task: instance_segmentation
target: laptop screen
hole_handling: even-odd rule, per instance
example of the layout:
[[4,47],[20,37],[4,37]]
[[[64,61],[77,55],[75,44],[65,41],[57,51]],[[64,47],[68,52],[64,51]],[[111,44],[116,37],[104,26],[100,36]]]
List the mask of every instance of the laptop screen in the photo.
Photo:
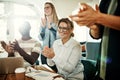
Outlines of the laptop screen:
[[9,57],[5,58],[0,58],[0,74],[3,74],[14,73],[15,69],[19,67],[24,67],[24,61],[22,57]]

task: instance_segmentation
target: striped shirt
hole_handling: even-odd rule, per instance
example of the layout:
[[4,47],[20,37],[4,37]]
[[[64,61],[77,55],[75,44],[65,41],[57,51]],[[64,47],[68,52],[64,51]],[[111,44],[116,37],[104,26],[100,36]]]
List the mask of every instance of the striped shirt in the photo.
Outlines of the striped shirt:
[[[34,39],[29,39],[31,40],[18,40],[19,45],[27,54],[31,55],[31,52],[35,52],[39,54],[41,50],[40,49],[41,45],[40,42],[39,42]],[[17,57],[21,57],[21,55],[17,52],[15,52],[15,56]],[[29,64],[27,61],[23,61],[25,62],[25,66],[30,66],[30,62]]]

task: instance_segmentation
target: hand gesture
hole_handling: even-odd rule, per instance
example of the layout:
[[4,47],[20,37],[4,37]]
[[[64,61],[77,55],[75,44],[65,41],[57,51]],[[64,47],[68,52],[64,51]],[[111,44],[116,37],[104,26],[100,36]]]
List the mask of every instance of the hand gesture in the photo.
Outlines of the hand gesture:
[[19,44],[17,40],[15,40],[12,44],[11,42],[11,46],[12,46],[14,50],[18,51],[20,48]]
[[49,46],[45,46],[42,52],[43,55],[48,58],[51,59],[55,56],[53,49],[48,47]]
[[96,20],[97,22],[97,17],[98,17],[100,12],[98,6],[99,5],[96,5],[95,10],[90,6],[84,3],[80,4],[83,6],[83,10],[79,11],[78,14],[74,15],[72,15],[69,17],[79,25],[82,26],[90,26],[95,24],[96,22],[97,24]]
[[9,40],[9,44],[7,44],[3,41],[1,41],[2,46],[5,50],[7,52],[10,54],[10,53],[14,53],[14,51],[11,45],[11,42]]
[[41,25],[44,27],[46,24],[46,19],[45,18],[41,18]]

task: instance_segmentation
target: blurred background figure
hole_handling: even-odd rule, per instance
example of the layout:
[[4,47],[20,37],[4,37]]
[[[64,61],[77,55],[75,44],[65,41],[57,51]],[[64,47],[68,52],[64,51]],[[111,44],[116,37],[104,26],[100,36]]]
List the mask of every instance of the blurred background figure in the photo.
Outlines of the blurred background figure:
[[[48,46],[50,49],[52,47],[53,43],[57,38],[57,29],[58,27],[57,26],[58,18],[55,8],[53,4],[49,2],[46,2],[44,5],[44,18],[41,19],[41,24],[40,29],[39,40],[42,41],[43,41],[42,50],[43,48],[43,47]],[[47,64],[46,59],[47,58],[42,55],[41,56],[41,60],[42,64]],[[54,67],[53,67],[54,69],[56,68]]]
[[[25,66],[27,66],[35,64],[38,58],[39,57],[41,44],[30,36],[30,33],[31,27],[29,22],[24,22],[19,28],[19,32],[20,32],[22,37],[21,38],[20,40],[16,40],[12,42],[11,42],[7,45],[6,46],[10,48],[9,50],[5,48],[5,49],[9,54],[13,54],[13,56],[18,57],[23,57],[25,61]],[[11,52],[9,51],[12,50]]]
[[120,33],[120,1],[118,0],[101,0],[100,6],[98,8],[97,4],[95,9],[94,9],[90,6],[87,4],[83,3],[81,4],[83,8],[84,9],[79,9],[80,11],[79,10],[78,14],[70,16],[72,20],[76,22],[77,24],[81,25],[85,25],[90,28],[90,35],[93,37],[91,38],[97,39],[101,38],[102,40],[101,44],[100,53],[98,58],[97,69],[97,75],[96,80],[114,80],[119,78],[120,66],[120,57],[119,59],[120,53],[119,55],[120,51],[119,49],[120,43],[120,37],[119,39]]

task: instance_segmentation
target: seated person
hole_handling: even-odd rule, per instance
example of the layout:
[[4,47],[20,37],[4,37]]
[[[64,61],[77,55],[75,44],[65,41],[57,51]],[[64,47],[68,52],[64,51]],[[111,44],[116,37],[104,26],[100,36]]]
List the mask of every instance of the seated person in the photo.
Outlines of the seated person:
[[83,71],[84,71],[84,67],[80,60],[82,56],[81,57],[82,50],[81,52],[81,47],[79,43],[80,42],[78,42],[72,38],[74,36],[73,31],[74,27],[72,22],[67,18],[61,18],[63,19],[59,20],[58,25],[58,31],[60,38],[61,39],[55,40],[54,44],[53,42],[53,47],[51,48],[47,47],[49,46],[44,47],[43,52],[42,50],[42,54],[46,57],[47,57],[47,64],[50,66],[54,66],[55,64],[58,70],[58,73],[64,78],[66,79],[64,80],[83,80],[84,76]]
[[25,66],[33,65],[37,60],[38,58],[39,57],[41,44],[30,36],[30,32],[31,28],[30,24],[27,22],[25,22],[21,27],[20,25],[19,32],[20,32],[22,36],[20,40],[17,41],[16,39],[15,41],[11,43],[10,41],[9,44],[7,44],[3,41],[1,42],[4,49],[9,53],[9,57],[12,56],[18,57],[22,56],[24,58],[25,62]]

